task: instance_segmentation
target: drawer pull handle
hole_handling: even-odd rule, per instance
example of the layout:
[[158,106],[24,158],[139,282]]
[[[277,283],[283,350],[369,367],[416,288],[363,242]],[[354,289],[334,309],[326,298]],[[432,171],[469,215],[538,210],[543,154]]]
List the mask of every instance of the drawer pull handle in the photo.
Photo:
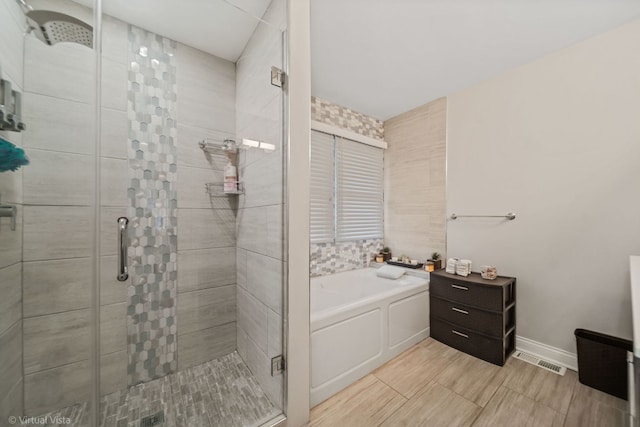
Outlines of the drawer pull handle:
[[470,289],[467,287],[454,284],[452,284],[451,287],[455,289],[467,291]]
[[470,337],[467,335],[462,333],[455,330],[452,330],[452,334],[453,333],[457,335],[468,339]]
[[468,313],[470,312],[454,307],[451,308],[451,309],[456,312],[466,315],[470,314]]

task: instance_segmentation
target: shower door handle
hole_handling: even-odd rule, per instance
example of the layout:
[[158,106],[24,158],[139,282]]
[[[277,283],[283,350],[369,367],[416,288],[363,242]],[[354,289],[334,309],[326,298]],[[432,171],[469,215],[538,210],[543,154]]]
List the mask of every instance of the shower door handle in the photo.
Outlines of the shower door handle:
[[118,229],[118,268],[117,281],[126,281],[129,277],[128,273],[127,256],[127,229],[129,221],[127,217],[121,217],[117,219]]

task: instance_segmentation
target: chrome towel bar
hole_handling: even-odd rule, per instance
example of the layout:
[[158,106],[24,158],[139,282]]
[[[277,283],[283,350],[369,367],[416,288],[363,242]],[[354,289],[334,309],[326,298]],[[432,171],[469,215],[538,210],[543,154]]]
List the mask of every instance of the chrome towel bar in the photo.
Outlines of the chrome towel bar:
[[483,218],[505,218],[509,220],[514,220],[516,217],[515,213],[511,212],[510,212],[505,215],[458,215],[454,213],[451,214],[449,218],[452,220],[454,220],[458,218],[468,217]]

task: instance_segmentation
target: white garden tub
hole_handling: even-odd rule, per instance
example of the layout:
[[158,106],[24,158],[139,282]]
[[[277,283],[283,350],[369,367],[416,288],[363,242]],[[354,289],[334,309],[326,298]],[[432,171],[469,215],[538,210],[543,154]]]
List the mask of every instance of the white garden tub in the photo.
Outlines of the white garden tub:
[[429,314],[428,279],[405,275],[395,280],[377,277],[375,267],[311,278],[311,405],[316,405],[386,362],[414,344],[429,336]]

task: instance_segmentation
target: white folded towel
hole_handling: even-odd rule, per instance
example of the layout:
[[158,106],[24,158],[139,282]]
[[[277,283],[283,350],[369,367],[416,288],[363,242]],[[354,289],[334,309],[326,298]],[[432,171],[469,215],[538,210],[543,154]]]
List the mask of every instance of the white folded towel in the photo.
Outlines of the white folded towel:
[[456,275],[460,275],[465,277],[469,275],[471,272],[472,261],[463,259],[462,260],[458,260],[456,263],[455,273]]
[[376,272],[377,276],[385,278],[394,279],[394,280],[399,278],[406,273],[402,268],[391,266],[384,266],[379,268],[378,268]]
[[459,260],[458,258],[449,258],[446,263],[446,272],[450,274],[455,274],[456,270],[456,265]]

